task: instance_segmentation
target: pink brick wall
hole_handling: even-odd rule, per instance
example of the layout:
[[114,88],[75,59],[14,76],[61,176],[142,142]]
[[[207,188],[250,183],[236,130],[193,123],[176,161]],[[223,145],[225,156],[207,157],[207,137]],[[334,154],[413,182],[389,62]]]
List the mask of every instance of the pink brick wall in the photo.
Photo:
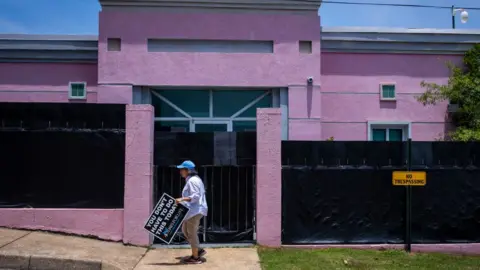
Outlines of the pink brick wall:
[[41,230],[59,232],[98,237],[106,240],[121,241],[123,234],[123,209],[0,209],[0,227],[29,229],[34,230]]
[[257,243],[266,246],[281,246],[281,195],[282,191],[281,178],[281,113],[280,109],[269,108],[267,109],[257,109],[257,178],[256,213]]
[[[320,24],[318,15],[296,15],[274,14],[195,12],[184,13],[178,12],[173,13],[145,11],[101,11],[100,16],[99,41],[99,84],[121,83],[156,86],[218,86],[267,87],[305,84],[307,76],[320,76]],[[274,53],[239,53],[165,52],[147,52],[147,40],[152,38],[175,39],[253,40],[274,41]],[[108,52],[106,46],[107,38],[121,38],[121,52]],[[298,40],[313,40],[313,54],[300,54]]]
[[126,140],[125,169],[124,222],[123,239],[124,243],[139,245],[149,245],[151,242],[151,237],[147,231],[142,228],[148,218],[153,207],[153,155],[154,131],[153,127],[154,123],[154,111],[152,105],[127,105],[126,116]]

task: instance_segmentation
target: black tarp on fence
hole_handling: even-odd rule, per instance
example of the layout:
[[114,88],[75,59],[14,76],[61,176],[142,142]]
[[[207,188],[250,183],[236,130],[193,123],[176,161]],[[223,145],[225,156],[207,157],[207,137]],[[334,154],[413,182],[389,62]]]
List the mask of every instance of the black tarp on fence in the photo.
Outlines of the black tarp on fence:
[[37,103],[21,104],[0,103],[0,193],[0,207],[69,208],[123,208],[125,148],[125,105],[77,104],[41,104]]
[[[154,162],[156,166],[155,181],[156,199],[165,192],[174,196],[180,196],[185,182],[179,175],[178,169],[174,166],[187,159],[195,162],[198,172],[204,183],[206,190],[209,209],[208,217],[202,220],[199,237],[202,242],[215,243],[245,242],[253,241],[254,229],[256,142],[256,133],[252,132],[238,133],[228,132],[174,133],[156,132],[155,137],[155,147]],[[174,239],[174,243],[182,243],[184,240],[181,234]]]
[[[396,170],[406,170],[406,144],[393,142],[302,142],[284,141],[282,145],[282,191],[283,231],[282,240],[284,244],[310,244],[403,243],[405,235],[405,187],[392,186],[392,172]],[[421,142],[412,142],[412,166],[414,170],[422,170],[427,172],[427,186],[413,188],[412,238],[414,243],[441,243],[480,242],[480,172],[478,159],[480,152],[479,143]]]

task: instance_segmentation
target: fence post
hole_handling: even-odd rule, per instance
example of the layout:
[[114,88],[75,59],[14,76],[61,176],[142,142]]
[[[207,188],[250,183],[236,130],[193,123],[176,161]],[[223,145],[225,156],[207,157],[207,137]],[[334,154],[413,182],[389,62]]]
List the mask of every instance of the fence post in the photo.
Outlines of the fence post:
[[[406,242],[405,249],[407,252],[411,252],[411,238],[412,238],[411,234],[412,226],[411,227],[412,219],[411,221],[412,215],[412,188],[409,184],[407,187],[406,185]],[[407,171],[411,171],[412,169],[411,163],[412,161],[412,141],[410,137],[407,142]]]
[[125,183],[124,206],[124,219],[123,242],[136,245],[151,245],[152,239],[148,232],[143,227],[145,222],[148,218],[153,207],[153,154],[154,132],[154,108],[150,105],[127,105],[126,114],[125,162]]
[[277,108],[262,108],[257,110],[257,154],[256,213],[257,243],[261,245],[275,247],[281,246],[281,203],[282,184],[281,177],[281,139],[282,133],[281,116],[281,109]]

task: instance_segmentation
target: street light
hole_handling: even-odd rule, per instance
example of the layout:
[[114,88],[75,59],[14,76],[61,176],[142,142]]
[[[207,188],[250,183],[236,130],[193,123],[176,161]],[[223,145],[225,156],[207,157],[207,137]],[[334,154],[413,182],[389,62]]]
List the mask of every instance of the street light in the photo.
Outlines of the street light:
[[461,17],[461,21],[462,23],[466,23],[468,20],[468,13],[465,9],[461,8],[455,8],[455,6],[452,6],[451,10],[452,12],[452,28],[455,29],[455,16],[457,12],[461,11],[460,15]]

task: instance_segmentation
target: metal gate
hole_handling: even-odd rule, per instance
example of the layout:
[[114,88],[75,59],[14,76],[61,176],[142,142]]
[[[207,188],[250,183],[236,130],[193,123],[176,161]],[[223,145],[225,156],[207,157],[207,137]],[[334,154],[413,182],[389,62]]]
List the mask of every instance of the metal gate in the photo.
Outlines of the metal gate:
[[[256,174],[255,166],[202,166],[198,168],[198,172],[204,183],[206,191],[207,202],[209,209],[208,216],[202,219],[199,234],[200,240],[205,243],[224,243],[253,242],[255,238],[255,172]],[[156,202],[164,192],[176,197],[180,197],[185,181],[179,175],[178,169],[173,166],[169,167],[156,166],[155,180]],[[186,242],[180,230],[172,243],[180,244]]]
[[[208,215],[202,219],[198,238],[204,243],[250,243],[255,241],[255,222],[256,188],[255,184],[256,174],[256,133],[215,133],[211,132],[199,133],[177,133],[177,134],[158,132],[155,136],[155,144],[154,197],[156,202],[163,193],[167,193],[175,197],[180,197],[186,181],[180,177],[178,169],[173,165],[178,164],[187,159],[193,160],[197,165],[197,171],[205,186],[207,203],[209,208]],[[181,230],[171,243],[182,244],[186,243]],[[156,244],[161,242],[155,240]]]

